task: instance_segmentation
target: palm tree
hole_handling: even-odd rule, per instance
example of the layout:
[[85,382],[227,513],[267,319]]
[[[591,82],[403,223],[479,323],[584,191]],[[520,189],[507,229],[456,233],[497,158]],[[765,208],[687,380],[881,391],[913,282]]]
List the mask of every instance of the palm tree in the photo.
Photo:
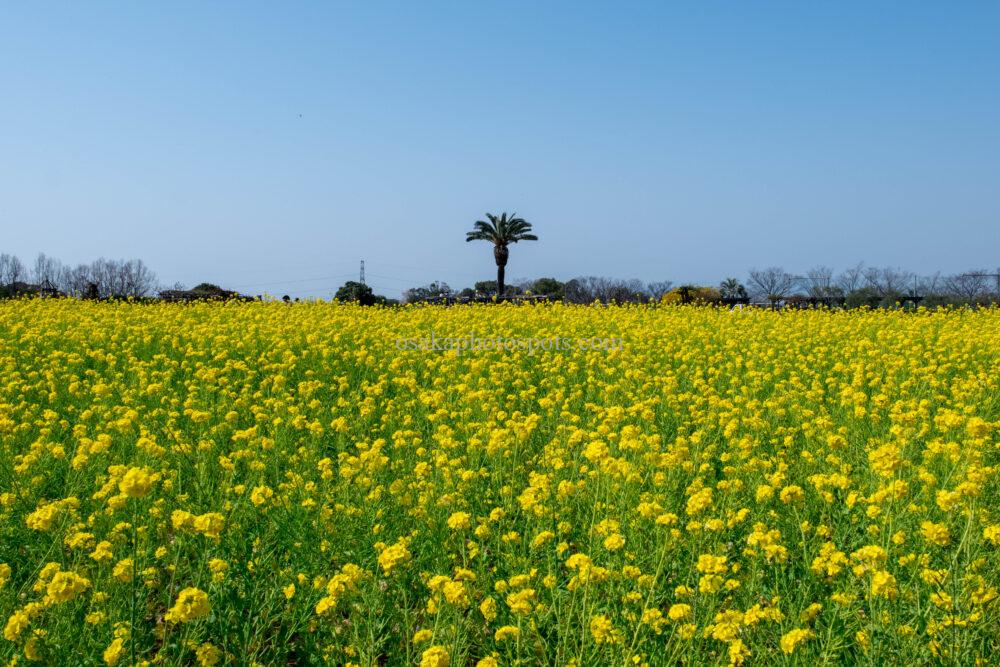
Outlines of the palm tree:
[[536,241],[538,237],[530,233],[533,229],[531,224],[513,214],[509,216],[505,211],[500,217],[486,212],[489,222],[479,221],[475,222],[473,231],[467,233],[466,241],[483,240],[494,243],[494,256],[497,267],[497,298],[502,298],[505,287],[504,283],[505,269],[509,255],[508,245],[520,241]]
[[729,277],[720,284],[720,293],[723,298],[736,299],[747,298],[747,293],[745,287],[735,278]]

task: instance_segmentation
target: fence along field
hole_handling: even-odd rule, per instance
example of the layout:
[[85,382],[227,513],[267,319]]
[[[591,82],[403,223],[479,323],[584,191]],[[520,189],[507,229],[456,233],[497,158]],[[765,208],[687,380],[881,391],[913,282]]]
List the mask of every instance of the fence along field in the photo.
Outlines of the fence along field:
[[[367,308],[346,305],[242,303],[177,305],[33,300],[0,302],[0,617],[3,659],[51,664],[648,664],[989,661],[998,649],[997,435],[1000,418],[1000,310],[780,311],[669,307],[500,306]],[[397,349],[396,340],[425,338],[432,330],[442,336],[619,338],[621,349],[451,350]]]

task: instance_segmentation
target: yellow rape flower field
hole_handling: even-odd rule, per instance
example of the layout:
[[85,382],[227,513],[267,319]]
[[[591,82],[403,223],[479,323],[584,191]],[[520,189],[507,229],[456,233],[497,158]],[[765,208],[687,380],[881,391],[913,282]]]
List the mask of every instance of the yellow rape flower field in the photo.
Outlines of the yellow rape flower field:
[[[11,664],[92,665],[342,664],[479,665],[994,663],[1000,647],[1000,512],[997,477],[1000,424],[1000,311],[777,311],[645,306],[585,307],[566,305],[372,308],[320,303],[142,304],[36,300],[0,302],[0,658]],[[621,349],[426,351],[398,344],[433,333],[438,336],[622,338]]]

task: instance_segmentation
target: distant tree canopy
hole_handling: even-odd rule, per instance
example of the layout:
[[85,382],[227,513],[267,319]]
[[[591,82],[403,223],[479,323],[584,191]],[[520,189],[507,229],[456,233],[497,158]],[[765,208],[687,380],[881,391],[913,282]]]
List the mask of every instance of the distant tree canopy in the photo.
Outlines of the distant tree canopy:
[[565,293],[565,284],[552,277],[544,277],[536,280],[530,285],[529,291],[533,294],[550,297],[554,299],[562,299]]
[[497,284],[496,280],[488,280],[486,281],[479,281],[475,282],[473,291],[480,294],[496,294],[497,288]]
[[744,285],[735,278],[731,277],[724,280],[720,283],[719,290],[720,295],[722,299],[739,300],[748,299],[748,293]]
[[718,303],[722,297],[719,290],[713,287],[693,285],[682,285],[667,293],[662,298],[662,302],[666,304],[683,304],[696,303],[707,304]]
[[376,301],[376,297],[371,287],[366,284],[355,281],[348,281],[338,289],[335,295],[335,299],[344,302],[357,302],[363,305],[373,305]]
[[[945,277],[938,273],[923,276],[895,267],[867,267],[862,262],[836,274],[832,268],[820,265],[798,276],[778,267],[751,270],[745,285],[734,277],[727,277],[716,288],[686,283],[674,289],[671,281],[647,282],[584,275],[564,282],[552,277],[523,280],[503,288],[505,298],[562,300],[571,303],[721,303],[729,305],[748,301],[778,307],[887,307],[923,305],[930,307],[1000,303],[1000,269],[977,268]],[[162,300],[181,301],[212,299],[253,299],[205,281],[188,290],[178,283],[171,288],[158,287],[156,276],[140,259],[120,260],[100,259],[73,267],[42,253],[30,264],[25,264],[16,255],[0,252],[0,298],[66,296],[89,299],[150,298],[157,294]],[[497,293],[497,281],[488,279],[456,292],[447,283],[439,281],[405,290],[403,295],[406,302],[483,301]],[[390,304],[398,301],[375,294],[370,286],[351,280],[337,290],[335,299],[366,304]],[[470,233],[474,240],[492,238],[486,229]],[[512,233],[517,225],[507,218],[505,230]],[[529,240],[528,235],[520,235],[518,240]],[[514,236],[528,231],[522,227]]]
[[435,281],[425,286],[416,287],[408,289],[403,292],[403,297],[405,302],[410,303],[452,297],[454,293],[447,283]]

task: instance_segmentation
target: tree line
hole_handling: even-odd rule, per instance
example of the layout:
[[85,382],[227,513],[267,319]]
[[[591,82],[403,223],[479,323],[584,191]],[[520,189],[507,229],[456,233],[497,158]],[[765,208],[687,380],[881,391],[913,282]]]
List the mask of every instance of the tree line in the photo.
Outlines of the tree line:
[[[818,266],[798,275],[777,267],[750,270],[744,281],[730,276],[716,285],[676,284],[669,280],[649,282],[583,275],[564,282],[551,277],[515,281],[501,288],[495,280],[480,281],[469,287],[453,289],[443,281],[404,290],[403,302],[447,302],[490,301],[502,292],[503,298],[522,300],[537,299],[566,301],[572,303],[644,303],[665,301],[669,303],[754,303],[776,307],[815,304],[846,307],[891,307],[904,301],[928,306],[1000,303],[1000,270],[974,269],[951,275],[920,275],[899,268],[866,266],[862,262],[839,272],[827,266]],[[155,273],[139,259],[117,260],[100,259],[72,267],[42,253],[28,266],[15,255],[0,252],[0,297],[39,295],[70,296],[81,298],[177,298],[183,287],[166,290],[160,287]],[[370,286],[350,280],[336,292],[335,299],[373,304],[392,304],[398,301],[374,294]],[[186,298],[234,298],[242,295],[210,285],[201,285],[180,295]],[[516,232],[523,235],[526,231],[516,218]],[[499,218],[500,226],[511,224],[511,218]]]
[[36,295],[71,296],[82,298],[139,298],[152,296],[158,290],[157,275],[140,259],[116,260],[100,259],[74,266],[65,265],[59,260],[40,252],[32,265],[26,266],[16,255],[1,253],[0,258],[0,297],[10,297]]
[[[953,275],[936,274],[923,276],[895,267],[868,267],[861,262],[839,273],[827,266],[814,267],[803,274],[795,274],[778,267],[750,270],[744,281],[730,276],[716,285],[676,284],[669,280],[650,282],[583,275],[564,282],[551,278],[516,281],[504,287],[503,299],[541,297],[581,304],[600,303],[643,303],[664,301],[670,303],[741,303],[773,306],[824,305],[846,307],[892,307],[899,303],[911,302],[929,306],[956,305],[982,305],[1000,301],[999,270],[974,269]],[[489,300],[498,293],[496,281],[480,281],[471,287],[455,290],[443,281],[408,289],[403,292],[403,302],[468,301]]]

